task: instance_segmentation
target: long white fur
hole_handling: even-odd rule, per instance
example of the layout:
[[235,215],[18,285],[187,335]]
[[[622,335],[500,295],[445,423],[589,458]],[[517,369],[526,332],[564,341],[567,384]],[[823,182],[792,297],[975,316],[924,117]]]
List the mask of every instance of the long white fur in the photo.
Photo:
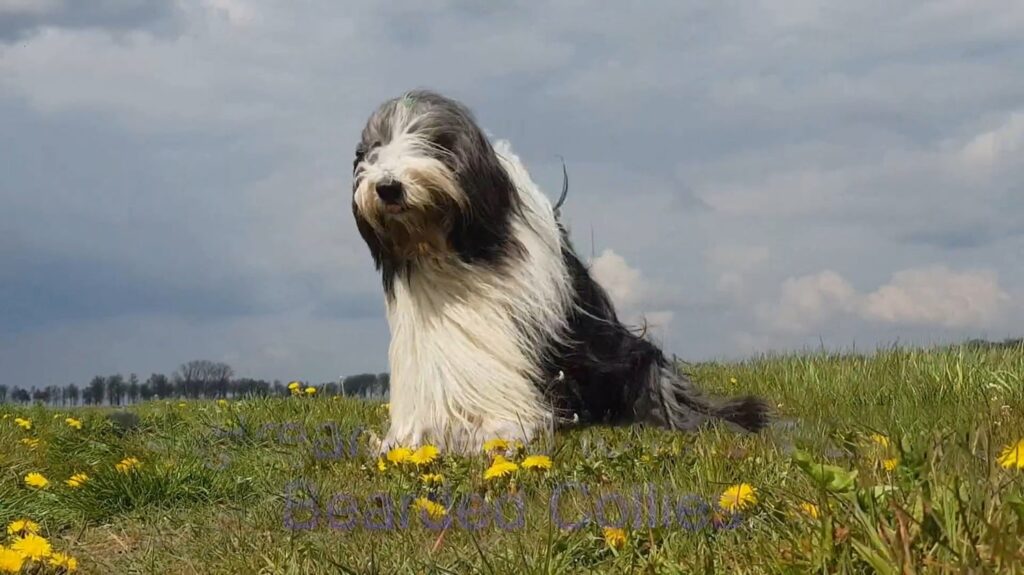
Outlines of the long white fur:
[[422,259],[414,274],[396,277],[393,300],[387,303],[387,315],[391,331],[390,358],[391,427],[381,449],[430,443],[451,451],[477,451],[484,440],[498,438],[528,442],[552,425],[552,414],[535,386],[543,376],[539,368],[545,343],[563,338],[568,308],[574,303],[570,276],[562,258],[562,241],[549,199],[540,191],[506,141],[498,141],[494,146],[521,199],[522,216],[513,215],[512,235],[525,249],[525,260],[516,261],[503,273],[467,265],[451,254],[438,254]]

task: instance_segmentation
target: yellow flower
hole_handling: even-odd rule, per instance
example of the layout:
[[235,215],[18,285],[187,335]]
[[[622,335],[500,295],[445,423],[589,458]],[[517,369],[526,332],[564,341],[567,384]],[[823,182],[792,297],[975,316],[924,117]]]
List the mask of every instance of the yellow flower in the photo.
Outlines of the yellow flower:
[[731,376],[729,380],[731,384],[735,384],[738,382],[737,378]]
[[409,456],[408,461],[417,465],[426,465],[431,463],[436,460],[439,454],[438,448],[432,445],[424,445],[419,448]]
[[550,469],[552,466],[552,461],[547,455],[533,455],[525,458],[521,464],[523,468],[530,469]]
[[483,445],[484,452],[501,451],[505,451],[509,448],[509,444],[506,440],[497,438],[486,441]]
[[429,485],[429,484],[436,483],[438,484],[443,483],[444,479],[443,475],[434,473],[430,473],[426,474],[422,474],[421,477],[422,482]]
[[999,465],[1004,468],[1009,469],[1016,467],[1018,469],[1024,469],[1024,439],[1020,439],[1014,444],[1006,445],[998,459]]
[[378,458],[377,463],[377,467],[378,471],[382,472],[386,471],[387,467],[382,458]]
[[394,464],[399,464],[406,461],[411,457],[413,453],[411,449],[404,447],[398,447],[389,451],[386,456],[388,461]]
[[52,551],[50,543],[44,538],[35,534],[28,534],[23,537],[15,539],[11,545],[11,549],[20,554],[23,558],[37,561],[49,556]]
[[420,497],[415,500],[413,507],[426,512],[430,518],[435,519],[445,516],[448,513],[444,506],[439,504],[424,497]]
[[218,405],[222,407],[226,407],[227,406],[229,402],[225,399],[219,399],[217,402]]
[[747,483],[742,483],[728,487],[722,494],[719,501],[719,506],[723,509],[732,513],[756,505],[757,501],[757,489]]
[[889,458],[882,461],[882,465],[886,471],[891,471],[895,470],[899,463],[899,458]]
[[888,448],[890,444],[888,437],[877,433],[871,435],[870,438],[872,441],[884,448]]
[[178,407],[183,408],[187,406],[187,403],[185,402],[179,402],[178,405]]
[[27,446],[31,449],[35,449],[39,444],[40,440],[37,438],[23,438],[19,441],[23,444]]
[[59,552],[53,552],[48,562],[52,566],[59,567],[64,569],[68,573],[76,571],[78,563],[75,558]]
[[505,459],[502,455],[497,455],[492,464],[484,473],[484,479],[487,480],[503,477],[512,473],[518,469],[518,466],[514,463]]
[[626,535],[623,529],[612,527],[604,527],[603,530],[604,540],[609,547],[616,549],[620,549],[626,544]]
[[311,387],[306,387],[304,391],[305,391],[306,395],[314,395],[317,391],[315,387],[309,386]]
[[131,470],[140,466],[141,466],[141,462],[137,458],[133,457],[129,457],[124,459],[120,462],[115,465],[116,470],[121,473],[127,473]]
[[65,482],[69,487],[74,488],[79,488],[90,478],[84,473],[79,472],[74,474],[68,479]]
[[800,509],[807,515],[812,518],[817,519],[820,514],[818,506],[814,504],[807,502],[802,502],[800,505]]
[[385,403],[380,406],[381,410],[385,412],[390,412],[390,403]]
[[77,419],[69,417],[65,419],[65,423],[69,426],[73,428],[78,430],[82,429],[82,422]]
[[289,383],[288,388],[290,390],[296,390],[301,388],[301,383],[297,381],[293,381]]
[[23,565],[24,559],[21,554],[14,550],[0,546],[0,572],[7,573],[19,573],[21,570]]
[[7,531],[8,535],[16,535],[28,533],[37,534],[40,526],[35,522],[29,519],[19,519],[8,524]]
[[25,484],[32,487],[39,488],[44,488],[49,485],[49,481],[41,474],[36,472],[33,472],[26,475],[24,479]]
[[25,430],[32,430],[32,423],[30,420],[21,418],[19,417],[14,420],[16,424]]

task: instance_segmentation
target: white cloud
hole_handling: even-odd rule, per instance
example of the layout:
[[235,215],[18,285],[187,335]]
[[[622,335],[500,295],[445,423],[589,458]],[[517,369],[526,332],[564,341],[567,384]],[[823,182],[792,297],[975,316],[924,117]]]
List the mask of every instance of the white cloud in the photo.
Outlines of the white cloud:
[[651,309],[651,305],[660,307],[668,303],[666,296],[671,297],[671,292],[662,285],[645,277],[640,270],[633,267],[620,255],[607,248],[591,262],[590,270],[595,280],[607,291],[621,318],[630,323],[645,319],[650,327],[665,328],[671,323],[675,313],[667,309]]
[[995,129],[978,134],[965,145],[960,152],[961,159],[969,169],[982,170],[990,170],[1004,160],[1021,161],[1021,154],[1024,150],[1024,112],[1019,112],[1011,115],[1004,124]]
[[955,271],[941,265],[907,269],[894,273],[889,282],[869,293],[861,294],[842,276],[830,270],[787,280],[782,284],[780,298],[776,303],[760,305],[757,310],[759,317],[771,329],[791,334],[802,334],[820,328],[831,319],[843,316],[887,324],[928,326],[947,328],[993,328],[1003,319],[1001,315],[1011,304],[1011,298],[1000,285],[996,274],[990,270]]
[[640,271],[630,266],[624,258],[608,248],[591,262],[591,271],[596,281],[604,287],[617,305],[624,307],[630,307],[635,305],[640,301],[642,292],[645,288]]
[[772,306],[760,306],[757,311],[763,320],[767,321],[772,328],[785,332],[802,333],[817,327],[838,313],[853,311],[856,305],[857,296],[856,291],[842,276],[832,270],[826,270],[816,274],[788,279],[782,284],[779,302]]
[[996,273],[990,270],[981,270],[957,272],[941,265],[900,271],[894,274],[890,282],[865,297],[860,312],[866,318],[892,323],[920,324],[958,328],[974,328],[991,326],[1010,302],[1010,297],[1001,287]]

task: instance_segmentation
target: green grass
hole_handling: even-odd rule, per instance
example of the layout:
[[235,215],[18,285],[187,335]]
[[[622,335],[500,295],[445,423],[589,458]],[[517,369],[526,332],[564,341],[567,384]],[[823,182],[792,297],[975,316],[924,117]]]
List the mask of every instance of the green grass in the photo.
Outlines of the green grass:
[[[527,453],[549,453],[555,465],[549,472],[520,469],[509,478],[484,481],[487,458],[444,458],[421,469],[391,465],[383,472],[366,456],[367,435],[357,436],[357,458],[348,453],[350,436],[361,427],[382,436],[388,421],[382,404],[335,398],[297,398],[215,402],[153,402],[131,408],[138,421],[115,424],[104,409],[0,408],[0,522],[28,516],[38,522],[55,548],[76,556],[84,573],[694,573],[839,573],[1024,572],[1024,470],[1005,469],[996,462],[1003,447],[1024,437],[1024,348],[961,348],[925,350],[892,349],[867,356],[817,354],[769,357],[732,364],[700,364],[687,368],[706,389],[723,394],[760,393],[779,405],[779,423],[761,435],[746,435],[715,427],[694,435],[631,427],[574,429],[527,447]],[[444,498],[419,480],[423,471],[441,473],[455,501],[489,502],[488,527],[466,528],[456,507],[448,512],[454,523],[444,530],[429,528],[414,510],[406,526],[380,530],[344,526],[354,500],[364,520],[384,517],[367,502],[375,493],[389,494],[398,510],[403,496]],[[635,507],[633,491],[649,485],[679,506],[667,526],[658,500],[654,527],[649,513],[626,518],[626,546],[610,548],[597,525],[561,529],[549,506],[554,491],[572,482],[587,487],[563,490],[558,511],[565,524],[597,511],[596,500],[619,493]],[[716,508],[723,489],[742,482],[756,487],[758,503],[734,516]],[[518,516],[511,493],[522,500],[523,525],[495,526],[492,506],[499,500],[509,523]],[[26,488],[23,477],[41,471],[51,482],[45,490]],[[134,455],[143,465],[129,474],[115,471],[115,463]],[[63,481],[78,471],[91,476],[81,489],[71,489]],[[616,506],[608,498],[605,521],[619,522]],[[84,421],[80,431],[63,422],[69,414]],[[818,519],[800,510],[801,503],[817,505]],[[31,418],[30,432],[15,425],[14,417]],[[315,527],[298,528],[313,519],[309,507],[320,509]],[[34,450],[20,441],[27,436],[41,440]],[[888,448],[870,439],[876,433],[889,438]],[[885,459],[900,460],[891,472],[881,465]]]

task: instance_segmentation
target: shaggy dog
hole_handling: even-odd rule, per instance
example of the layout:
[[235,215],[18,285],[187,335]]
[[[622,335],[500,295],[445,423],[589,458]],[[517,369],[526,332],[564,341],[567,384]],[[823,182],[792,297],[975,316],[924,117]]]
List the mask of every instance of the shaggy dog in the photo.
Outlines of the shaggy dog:
[[566,419],[587,423],[638,423],[689,431],[707,421],[724,420],[750,431],[760,431],[769,419],[765,401],[749,396],[718,402],[706,397],[669,362],[657,345],[622,325],[605,290],[596,283],[574,249],[556,211],[506,142],[490,143],[470,111],[460,103],[431,91],[413,91],[383,103],[368,119],[357,147],[353,167],[353,208],[356,224],[381,275],[390,331],[390,428],[379,449],[430,443],[451,452],[472,452],[490,438],[528,442]]

